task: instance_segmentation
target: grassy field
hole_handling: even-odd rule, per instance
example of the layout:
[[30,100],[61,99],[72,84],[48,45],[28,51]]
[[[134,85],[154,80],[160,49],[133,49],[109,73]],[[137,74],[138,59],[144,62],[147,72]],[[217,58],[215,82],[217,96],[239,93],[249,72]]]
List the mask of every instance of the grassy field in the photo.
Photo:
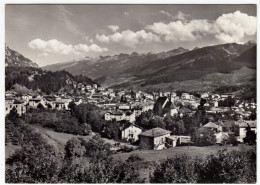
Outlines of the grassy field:
[[185,154],[189,156],[194,157],[198,156],[205,157],[208,155],[217,153],[220,150],[227,149],[228,151],[235,150],[247,150],[253,146],[243,145],[244,144],[237,146],[219,146],[217,145],[200,147],[194,146],[183,146],[171,148],[163,150],[139,150],[128,153],[124,153],[116,154],[115,153],[114,158],[122,161],[125,161],[130,155],[135,154],[144,159],[144,161],[153,161],[157,162],[169,158],[176,157],[174,156]]

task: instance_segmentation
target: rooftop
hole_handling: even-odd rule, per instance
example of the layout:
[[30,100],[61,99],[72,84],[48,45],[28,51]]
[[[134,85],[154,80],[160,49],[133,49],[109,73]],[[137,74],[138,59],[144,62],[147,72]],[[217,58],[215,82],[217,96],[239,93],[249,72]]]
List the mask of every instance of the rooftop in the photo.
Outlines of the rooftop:
[[140,134],[142,136],[153,137],[153,138],[161,136],[168,134],[170,134],[170,131],[160,128],[156,127],[158,128],[154,128],[150,130],[143,132]]

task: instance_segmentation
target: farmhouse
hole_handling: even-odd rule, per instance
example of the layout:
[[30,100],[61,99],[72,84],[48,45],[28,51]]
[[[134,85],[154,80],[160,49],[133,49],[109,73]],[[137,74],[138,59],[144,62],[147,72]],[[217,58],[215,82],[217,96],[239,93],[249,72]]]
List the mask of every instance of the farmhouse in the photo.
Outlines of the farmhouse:
[[165,148],[166,138],[170,136],[170,131],[160,128],[153,128],[153,129],[143,132],[139,135],[140,143],[141,146],[147,149],[149,149],[160,150]]
[[142,133],[142,128],[136,125],[132,124],[126,124],[122,129],[121,135],[122,139],[126,139],[128,141],[135,141],[139,140],[139,139],[138,135]]

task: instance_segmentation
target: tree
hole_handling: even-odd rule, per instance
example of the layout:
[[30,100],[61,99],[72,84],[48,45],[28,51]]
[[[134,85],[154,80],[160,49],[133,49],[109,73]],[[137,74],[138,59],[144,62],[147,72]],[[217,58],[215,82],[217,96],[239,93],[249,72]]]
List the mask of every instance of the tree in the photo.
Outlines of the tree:
[[228,139],[227,143],[234,145],[232,146],[237,146],[238,144],[237,138],[233,135],[230,135]]
[[52,109],[52,106],[48,103],[47,105],[48,109]]
[[256,142],[256,135],[254,131],[252,130],[251,129],[249,125],[246,129],[246,137],[243,139],[245,143],[251,144],[255,144]]
[[42,104],[40,102],[37,106],[38,109],[43,109],[44,108]]
[[199,143],[205,145],[212,145],[216,143],[216,137],[214,131],[210,130],[202,130],[204,131],[200,132]]
[[248,152],[238,151],[234,151],[228,152],[225,150],[220,151],[216,154],[212,154],[206,157],[205,161],[203,162],[202,167],[199,174],[200,178],[199,183],[256,183],[256,164],[255,166],[256,159],[254,153],[255,153],[254,149]]
[[73,113],[75,111],[76,105],[74,102],[75,101],[71,101],[68,106],[68,107]]
[[110,144],[104,142],[100,135],[95,135],[94,137],[87,142],[84,140],[82,140],[82,145],[85,147],[86,151],[85,155],[86,157],[90,157],[92,161],[97,161],[102,160],[111,154],[112,154],[112,151],[110,150],[111,146]]
[[177,156],[174,158],[168,159],[157,166],[154,171],[151,175],[150,178],[150,182],[153,183],[196,183],[198,180],[198,174],[196,173],[197,163],[192,158],[185,155],[180,155],[182,156]]
[[90,165],[86,170],[84,176],[84,182],[91,183],[143,183],[144,181],[145,180],[139,178],[139,174],[136,168],[133,164],[134,163],[123,163],[119,161],[117,161],[110,157],[107,157],[109,158],[105,158],[101,163],[101,161],[94,163],[91,162]]
[[70,159],[70,160],[74,158],[81,157],[86,153],[86,149],[85,148],[82,144],[82,140],[81,142],[80,140],[76,138],[73,138],[68,141],[67,142],[65,146],[65,158]]
[[105,124],[102,132],[102,136],[106,137],[106,138],[118,140],[120,139],[120,125],[117,121],[113,120],[111,121],[110,121],[106,123]]
[[20,117],[18,113],[17,112],[16,108],[14,106],[6,116],[6,118],[12,122],[13,122]]
[[134,162],[143,161],[143,159],[139,156],[137,154],[133,154],[131,155],[127,158],[126,162]]

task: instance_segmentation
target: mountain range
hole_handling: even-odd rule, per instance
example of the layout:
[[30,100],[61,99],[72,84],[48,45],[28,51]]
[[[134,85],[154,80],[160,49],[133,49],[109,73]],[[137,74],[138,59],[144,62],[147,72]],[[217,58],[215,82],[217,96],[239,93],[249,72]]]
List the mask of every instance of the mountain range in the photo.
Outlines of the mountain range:
[[154,89],[167,89],[190,90],[211,90],[220,86],[231,85],[239,85],[251,83],[255,83],[256,75],[256,43],[250,41],[244,44],[233,43],[210,46],[189,50],[181,47],[170,51],[154,54],[153,53],[141,54],[134,52],[131,54],[121,54],[113,56],[102,56],[95,58],[87,58],[83,60],[56,64],[43,67],[43,69],[54,71],[65,70],[75,75],[82,75],[87,76],[93,79],[103,86],[118,88]]

